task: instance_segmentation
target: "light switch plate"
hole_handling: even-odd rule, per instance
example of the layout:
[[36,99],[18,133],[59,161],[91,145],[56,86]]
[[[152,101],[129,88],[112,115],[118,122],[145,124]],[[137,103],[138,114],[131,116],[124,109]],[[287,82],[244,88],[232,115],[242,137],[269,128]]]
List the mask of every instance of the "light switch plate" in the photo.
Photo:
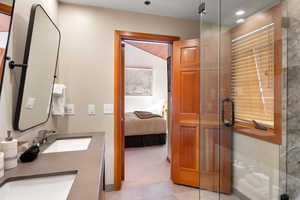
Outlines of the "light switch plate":
[[74,104],[66,104],[65,107],[65,114],[68,115],[75,115],[75,108]]
[[96,115],[96,105],[94,104],[89,104],[88,107],[88,115]]
[[104,104],[104,114],[113,114],[114,112],[114,105],[112,104]]

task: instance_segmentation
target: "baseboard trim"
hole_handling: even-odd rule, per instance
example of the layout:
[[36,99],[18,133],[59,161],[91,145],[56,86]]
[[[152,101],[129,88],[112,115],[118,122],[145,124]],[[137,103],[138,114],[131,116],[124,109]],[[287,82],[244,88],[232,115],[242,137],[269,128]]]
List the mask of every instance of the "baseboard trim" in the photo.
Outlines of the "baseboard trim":
[[241,200],[252,200],[249,198],[237,189],[235,187],[233,190],[234,195],[235,195]]
[[105,185],[105,190],[106,192],[110,192],[115,191],[115,187],[114,184],[109,184]]

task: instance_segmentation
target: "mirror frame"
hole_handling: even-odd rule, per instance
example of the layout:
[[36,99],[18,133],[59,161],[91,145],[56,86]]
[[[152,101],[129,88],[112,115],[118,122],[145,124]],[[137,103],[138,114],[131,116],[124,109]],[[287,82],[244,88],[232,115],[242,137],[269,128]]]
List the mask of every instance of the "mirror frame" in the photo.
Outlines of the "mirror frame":
[[[47,123],[50,117],[52,108],[53,92],[55,81],[57,77],[56,75],[57,73],[57,68],[58,64],[60,47],[61,41],[61,33],[59,29],[48,14],[41,4],[33,4],[31,10],[30,18],[28,28],[27,37],[25,45],[25,49],[23,63],[22,65],[26,65],[22,67],[21,77],[17,102],[15,115],[15,119],[13,125],[14,129],[19,131],[22,132],[29,130],[44,124]],[[28,66],[28,61],[30,53],[32,36],[33,32],[37,8],[41,8],[49,19],[50,21],[57,31],[59,35],[59,40],[57,52],[56,63],[55,67],[53,80],[52,85],[50,104],[48,116],[46,120],[38,124],[32,126],[23,130],[19,128],[21,110],[22,110],[23,99],[24,89],[26,82],[27,68],[31,66]]]
[[[8,38],[5,51],[4,54],[3,68],[2,75],[0,77],[0,98],[1,100],[2,89],[3,91],[4,80],[4,76],[7,62],[9,61],[8,55],[8,49],[10,41],[11,32],[12,30],[13,20],[15,4],[15,0],[13,0],[12,7],[11,6],[11,11],[10,13],[3,11],[0,10],[0,13],[6,15],[10,16],[10,21],[8,33]],[[1,62],[0,64],[1,66]]]

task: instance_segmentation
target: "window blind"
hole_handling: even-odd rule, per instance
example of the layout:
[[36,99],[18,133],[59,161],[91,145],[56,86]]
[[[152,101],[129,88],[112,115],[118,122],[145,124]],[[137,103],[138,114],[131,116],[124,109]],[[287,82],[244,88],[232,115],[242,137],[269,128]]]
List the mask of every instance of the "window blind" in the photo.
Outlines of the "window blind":
[[235,102],[236,108],[236,120],[250,122],[254,120],[265,125],[272,127],[274,126],[274,25],[270,24],[257,30],[232,40],[232,96]]

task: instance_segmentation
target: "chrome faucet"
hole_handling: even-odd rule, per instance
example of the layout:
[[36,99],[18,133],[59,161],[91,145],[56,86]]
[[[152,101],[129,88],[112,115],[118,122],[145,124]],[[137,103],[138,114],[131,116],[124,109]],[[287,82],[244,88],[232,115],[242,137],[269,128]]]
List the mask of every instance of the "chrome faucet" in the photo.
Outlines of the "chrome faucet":
[[38,141],[40,145],[41,145],[45,144],[48,140],[48,137],[54,134],[55,134],[56,131],[52,130],[40,130],[38,133]]

